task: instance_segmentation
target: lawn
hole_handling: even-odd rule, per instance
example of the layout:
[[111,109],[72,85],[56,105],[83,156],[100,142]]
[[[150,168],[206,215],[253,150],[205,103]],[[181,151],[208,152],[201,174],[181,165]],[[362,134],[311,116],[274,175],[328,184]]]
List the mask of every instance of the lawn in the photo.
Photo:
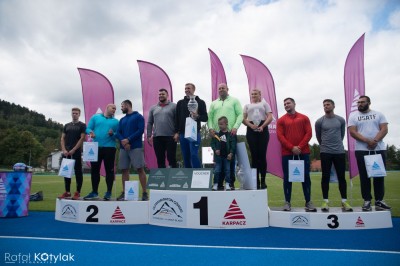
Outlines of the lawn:
[[[44,201],[34,202],[30,202],[29,210],[34,211],[55,211],[55,200],[58,195],[62,194],[64,189],[63,178],[55,175],[43,175],[35,174],[32,179],[31,194],[40,190],[44,192]],[[396,217],[400,217],[400,172],[388,172],[388,176],[385,179],[385,200],[392,208],[392,216]],[[282,185],[282,180],[274,176],[268,175],[267,179],[269,206],[274,207],[283,206],[284,201]],[[361,206],[363,202],[361,196],[359,178],[353,178],[352,185],[348,178],[348,199],[352,207]],[[318,208],[322,202],[322,195],[320,182],[321,178],[321,173],[311,173],[312,185],[312,200]],[[292,193],[292,207],[299,207],[304,206],[304,199],[302,189],[300,183],[294,183]],[[331,182],[329,194],[330,206],[340,206],[340,196],[337,184]],[[84,196],[91,191],[91,186],[90,175],[84,175],[84,182],[81,195]],[[113,191],[113,198],[117,197],[122,190],[121,181],[121,175],[117,175]],[[103,177],[100,183],[99,196],[103,196],[105,189],[105,181]],[[73,179],[71,187],[72,192],[74,192],[75,186],[75,179]],[[130,180],[138,180],[137,175],[132,175]],[[238,182],[234,186],[239,187]]]

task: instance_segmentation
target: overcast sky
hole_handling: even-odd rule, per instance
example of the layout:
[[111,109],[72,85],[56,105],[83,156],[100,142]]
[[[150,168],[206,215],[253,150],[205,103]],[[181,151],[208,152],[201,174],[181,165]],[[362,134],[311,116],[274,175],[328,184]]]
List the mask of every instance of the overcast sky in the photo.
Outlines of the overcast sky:
[[[231,95],[240,99],[243,105],[249,102],[247,78],[240,54],[251,56],[260,60],[270,69],[275,82],[279,116],[285,114],[282,101],[286,97],[293,97],[297,103],[297,111],[309,115],[313,127],[316,120],[323,115],[322,100],[330,97],[336,101],[336,113],[345,117],[345,110],[343,78],[345,60],[350,49],[360,36],[365,32],[365,66],[366,94],[371,97],[371,108],[383,112],[389,121],[389,133],[385,141],[400,148],[399,102],[400,96],[400,0],[364,0],[317,1],[285,0],[279,1],[257,0],[175,0],[163,1],[133,0],[129,1],[115,0],[60,0],[10,1],[0,0],[0,99],[24,106],[63,124],[71,120],[70,109],[74,106],[83,107],[81,82],[77,67],[88,68],[104,74],[113,85],[118,109],[117,118],[122,117],[119,107],[120,101],[131,98],[135,110],[142,112],[140,76],[136,60],[149,61],[163,68],[171,79],[175,102],[184,96],[184,83],[193,82],[197,87],[196,93],[210,105],[211,99],[211,70],[208,48],[212,49],[219,57],[224,66]],[[243,124],[239,133],[245,133]],[[310,143],[317,142],[314,136]]]

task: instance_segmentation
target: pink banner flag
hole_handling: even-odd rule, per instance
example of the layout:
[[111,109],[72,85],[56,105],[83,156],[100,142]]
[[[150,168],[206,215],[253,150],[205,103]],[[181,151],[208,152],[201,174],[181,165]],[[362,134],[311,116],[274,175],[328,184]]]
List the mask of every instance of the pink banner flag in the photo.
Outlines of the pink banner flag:
[[270,136],[268,145],[267,154],[267,171],[272,174],[279,177],[283,178],[283,173],[281,159],[281,146],[277,136],[276,128],[276,124],[278,117],[278,112],[275,92],[275,88],[273,78],[269,70],[263,63],[256,59],[245,55],[241,55],[245,68],[248,80],[249,92],[254,89],[259,89],[264,99],[270,106],[272,111],[273,119],[268,127]]
[[[365,34],[363,34],[352,47],[347,57],[344,69],[344,88],[346,108],[346,120],[347,122],[351,113],[358,110],[357,106],[357,102],[360,96],[365,94],[364,64],[364,42]],[[347,131],[348,149],[349,170],[350,174],[350,179],[358,175],[358,169],[354,151],[355,149],[355,140],[350,136],[349,131]]]
[[215,99],[219,98],[218,87],[219,84],[223,83],[227,84],[225,73],[223,66],[217,55],[210,49],[208,49],[210,54],[211,70],[212,93],[212,101],[217,100]]
[[[78,68],[79,73],[81,78],[82,90],[84,106],[85,119],[85,123],[88,124],[90,119],[94,114],[99,113],[104,113],[107,105],[114,102],[114,93],[113,88],[109,80],[105,76],[98,72],[88,69]],[[105,176],[105,171],[104,164],[102,164],[100,175]]]
[[[139,70],[141,79],[142,94],[143,110],[143,115],[146,121],[147,121],[150,109],[154,104],[158,103],[158,93],[159,89],[163,88],[167,90],[172,103],[173,99],[172,86],[169,78],[165,71],[156,65],[152,63],[144,61],[137,60],[139,66]],[[144,140],[144,144],[145,160],[146,164],[149,169],[158,167],[156,158],[154,150],[148,143],[148,142]],[[145,123],[145,140],[148,138],[146,136],[147,132],[147,123]]]

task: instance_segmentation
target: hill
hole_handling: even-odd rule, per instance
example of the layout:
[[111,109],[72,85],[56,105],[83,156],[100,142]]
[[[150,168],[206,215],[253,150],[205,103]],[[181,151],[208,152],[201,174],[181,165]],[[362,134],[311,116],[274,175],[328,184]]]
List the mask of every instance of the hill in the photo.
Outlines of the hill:
[[10,169],[12,165],[18,162],[23,162],[34,167],[41,167],[46,165],[46,161],[47,155],[55,149],[59,149],[60,138],[63,125],[50,119],[46,119],[44,115],[15,104],[0,99],[0,166]]

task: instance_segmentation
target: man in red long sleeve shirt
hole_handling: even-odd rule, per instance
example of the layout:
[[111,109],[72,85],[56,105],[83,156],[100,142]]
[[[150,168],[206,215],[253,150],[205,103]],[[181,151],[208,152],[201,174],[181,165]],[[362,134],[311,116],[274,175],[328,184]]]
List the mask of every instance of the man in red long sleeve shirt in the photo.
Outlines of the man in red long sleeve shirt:
[[305,208],[306,212],[317,212],[311,201],[311,190],[310,167],[310,151],[308,143],[312,136],[312,130],[310,121],[308,117],[300,113],[296,112],[295,108],[296,104],[293,98],[286,98],[284,101],[284,107],[287,113],[277,120],[277,135],[282,147],[282,163],[284,175],[283,185],[285,200],[284,211],[291,211],[291,206],[290,202],[291,200],[292,184],[289,180],[288,168],[289,160],[297,159],[304,160],[304,182],[302,183],[303,193],[306,201]]

